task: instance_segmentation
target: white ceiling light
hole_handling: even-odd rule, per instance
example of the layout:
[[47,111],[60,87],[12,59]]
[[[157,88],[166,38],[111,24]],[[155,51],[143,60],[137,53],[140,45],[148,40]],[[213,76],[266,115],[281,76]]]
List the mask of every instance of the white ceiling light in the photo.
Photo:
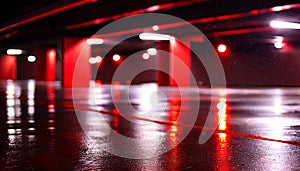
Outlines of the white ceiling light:
[[170,40],[171,36],[169,35],[164,34],[152,33],[141,33],[140,35],[139,33],[139,38],[142,40]]
[[36,61],[36,57],[32,55],[31,55],[27,57],[28,62],[32,62],[31,63]]
[[152,25],[152,29],[155,31],[158,31],[159,30],[159,26],[158,25],[154,25],[153,27]]
[[146,60],[150,59],[150,55],[148,53],[144,53],[142,56],[142,58]]
[[98,56],[95,57],[97,63],[100,63],[102,61],[102,57]]
[[86,40],[86,43],[89,45],[99,45],[104,43],[104,40],[100,38],[90,38]]
[[150,48],[146,50],[148,51],[147,52],[148,54],[153,56],[157,54],[157,50],[154,48]]
[[20,49],[8,49],[7,52],[8,55],[18,55],[22,54],[22,50]]
[[270,22],[270,26],[273,28],[286,29],[300,29],[300,24],[298,23],[286,22],[282,21],[274,20]]
[[89,63],[92,64],[98,63],[97,62],[96,58],[92,57],[89,58]]

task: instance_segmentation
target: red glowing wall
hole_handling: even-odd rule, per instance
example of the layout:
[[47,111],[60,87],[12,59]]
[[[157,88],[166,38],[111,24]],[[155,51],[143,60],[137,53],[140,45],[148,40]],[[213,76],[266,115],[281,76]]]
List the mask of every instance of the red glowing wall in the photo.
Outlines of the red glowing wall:
[[[63,41],[63,58],[62,71],[63,73],[62,84],[64,87],[68,87],[75,86],[82,87],[89,86],[89,83],[91,79],[91,67],[88,61],[88,60],[91,55],[91,47],[86,44],[86,39],[72,38],[65,38]],[[76,67],[77,69],[75,73],[75,71]]]
[[56,50],[54,49],[49,49],[46,54],[46,81],[55,81],[55,77],[56,61]]
[[9,79],[16,80],[16,57],[14,56],[5,55],[1,57],[0,58],[0,69],[1,67],[0,78],[1,80],[5,80]]
[[[171,42],[170,40],[170,52],[172,56],[171,55],[170,64],[170,74],[172,78],[170,78],[170,85],[173,86],[179,85],[182,86],[189,86],[190,84],[190,80],[191,74],[190,70],[191,52],[189,47],[187,47],[182,43],[176,40],[172,40]],[[181,63],[178,62],[178,60],[173,59],[176,58],[180,59],[183,64],[185,64],[186,69],[185,70]],[[174,81],[175,79],[176,81],[176,82]]]

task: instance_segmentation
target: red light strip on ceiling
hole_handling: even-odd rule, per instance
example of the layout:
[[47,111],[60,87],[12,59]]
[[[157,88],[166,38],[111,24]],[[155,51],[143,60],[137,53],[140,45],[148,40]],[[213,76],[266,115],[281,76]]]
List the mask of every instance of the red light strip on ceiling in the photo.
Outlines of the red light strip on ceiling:
[[209,0],[190,0],[188,1],[183,1],[175,2],[164,4],[151,6],[145,9],[134,10],[134,11],[124,13],[115,15],[111,17],[108,17],[100,18],[88,21],[81,23],[76,24],[67,26],[64,28],[67,30],[71,30],[89,26],[94,25],[100,24],[106,22],[116,20],[121,18],[130,16],[144,13],[148,12],[152,12],[165,10],[177,8],[191,5],[197,3],[205,2]]
[[79,0],[79,1],[67,4],[61,6],[57,5],[53,6],[50,10],[49,7],[45,8],[46,9],[41,9],[42,12],[39,12],[35,11],[35,13],[32,13],[24,18],[20,18],[10,23],[4,24],[7,26],[5,26],[0,29],[0,33],[3,32],[10,30],[29,23],[35,21],[39,20],[39,19],[47,17],[63,11],[69,10],[69,9],[77,7],[87,3],[93,2],[90,0]]
[[258,28],[253,28],[241,29],[229,30],[216,32],[212,33],[208,33],[207,36],[226,36],[233,35],[246,34],[250,33],[263,32],[271,30],[274,30],[274,28],[268,27],[256,27]]
[[[285,5],[272,7],[264,9],[260,9],[252,10],[248,12],[244,13],[232,14],[213,17],[202,18],[188,21],[189,23],[194,24],[208,23],[211,22],[224,21],[232,19],[236,19],[253,16],[261,15],[276,12],[291,10],[298,9],[300,8],[300,4],[288,4],[290,5]],[[69,30],[80,28],[103,23],[112,20],[116,20],[120,18],[145,12],[147,12],[147,9],[154,10],[159,11],[157,10],[162,10],[161,6],[165,9],[171,9],[169,8],[179,7],[178,3],[176,6],[174,2],[169,4],[159,5],[159,9],[157,6],[153,6],[143,10],[139,10],[131,12],[120,14],[110,17],[105,18],[101,18],[94,20],[86,22],[68,26],[67,25],[66,29]],[[262,27],[264,28],[255,28],[247,29],[233,30],[215,33],[218,35],[241,34],[244,34],[252,32],[258,32],[267,31],[271,29],[272,28],[268,28]],[[116,36],[123,35],[127,33],[134,33],[139,32],[142,30],[140,29],[132,29],[134,30],[129,30],[112,33],[104,34],[106,35],[101,35],[101,37],[111,37]],[[180,22],[176,23],[160,25],[159,26],[160,30],[164,29],[168,29],[178,27],[184,26],[187,22]],[[184,4],[179,4],[183,5],[192,4],[192,2]],[[173,4],[173,7],[170,6]]]

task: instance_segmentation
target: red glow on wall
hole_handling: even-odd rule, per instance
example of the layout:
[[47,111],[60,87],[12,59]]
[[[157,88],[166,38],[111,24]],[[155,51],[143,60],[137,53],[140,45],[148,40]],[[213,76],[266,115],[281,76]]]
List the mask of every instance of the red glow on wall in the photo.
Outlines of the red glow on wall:
[[56,63],[56,51],[55,49],[51,49],[47,51],[46,56],[46,81],[55,81],[55,77]]
[[11,79],[12,80],[16,80],[16,58],[15,56],[3,55],[5,56],[0,56],[0,66],[1,70],[0,75],[0,79],[5,80]]
[[176,99],[175,97],[173,101],[173,98],[170,98],[170,106],[169,110],[170,108],[169,116],[170,120],[172,123],[176,123],[177,120],[181,109],[181,101],[178,101],[177,97]]
[[[218,163],[217,162],[218,167],[222,170],[231,170],[228,168],[231,168],[230,165],[229,159],[230,153],[228,149],[228,141],[230,140],[228,135],[224,132],[219,132],[218,134],[217,151],[216,155]],[[217,106],[218,118],[219,125],[218,127],[219,131],[225,131],[227,128],[227,112],[226,114],[227,108],[227,101],[226,97],[221,97],[218,102],[216,108]]]
[[[170,53],[172,56],[171,55],[170,66],[170,85],[173,86],[189,86],[190,84],[190,77],[191,73],[189,72],[190,67],[191,55],[190,49],[180,42],[176,40],[172,40],[174,41],[170,41]],[[188,69],[188,70],[184,68],[185,67],[181,65],[183,64],[178,62],[180,61],[183,62]],[[174,58],[179,58],[179,60],[177,59]]]
[[[88,62],[88,60],[91,55],[91,49],[86,43],[86,39],[70,38],[65,38],[63,43],[64,43],[63,65],[63,86],[67,87],[74,86],[85,86],[83,87],[89,86],[89,83],[91,79],[91,70],[90,65]],[[73,79],[74,76],[74,81]]]

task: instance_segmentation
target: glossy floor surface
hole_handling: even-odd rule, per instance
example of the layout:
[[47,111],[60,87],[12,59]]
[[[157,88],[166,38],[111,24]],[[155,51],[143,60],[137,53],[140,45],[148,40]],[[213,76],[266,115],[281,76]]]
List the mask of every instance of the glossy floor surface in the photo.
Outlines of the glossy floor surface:
[[178,89],[174,87],[159,87],[154,84],[147,84],[131,86],[91,84],[91,88],[62,88],[58,82],[50,83],[30,81],[1,81],[0,86],[0,170],[127,170],[229,170],[300,170],[300,88],[218,88],[210,89],[202,87],[195,87]]

